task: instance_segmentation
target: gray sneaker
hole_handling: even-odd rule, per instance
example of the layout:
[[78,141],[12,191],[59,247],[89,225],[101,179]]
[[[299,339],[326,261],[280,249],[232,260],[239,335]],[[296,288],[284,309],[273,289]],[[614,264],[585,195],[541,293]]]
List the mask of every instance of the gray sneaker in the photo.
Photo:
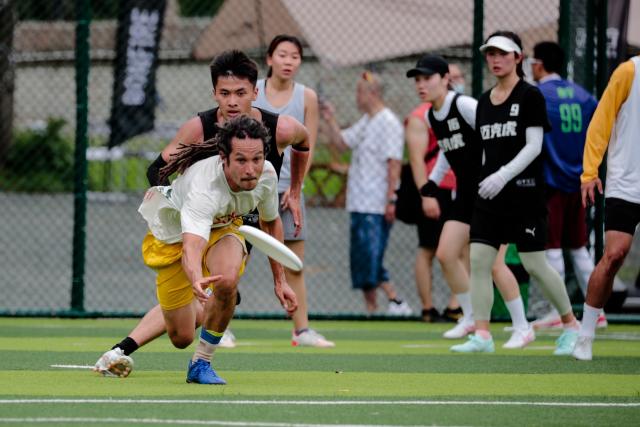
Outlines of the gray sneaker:
[[132,358],[124,354],[123,350],[119,348],[115,348],[104,353],[98,360],[94,366],[93,370],[107,377],[126,377],[131,373],[134,364]]

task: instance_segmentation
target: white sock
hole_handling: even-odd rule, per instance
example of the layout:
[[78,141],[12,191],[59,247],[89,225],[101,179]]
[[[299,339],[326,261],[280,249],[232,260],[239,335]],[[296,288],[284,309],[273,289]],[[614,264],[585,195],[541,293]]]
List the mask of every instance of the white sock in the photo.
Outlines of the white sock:
[[473,323],[473,313],[471,299],[471,295],[469,291],[464,293],[459,293],[455,294],[456,298],[462,309],[463,313],[463,318],[465,322],[469,323]]
[[602,309],[598,308],[592,307],[585,303],[584,306],[583,316],[580,329],[580,336],[589,337],[593,338],[595,335],[596,326],[598,317]]
[[206,361],[211,362],[212,356],[214,352],[218,345],[212,345],[201,339],[198,343],[195,349],[194,355],[192,357],[192,361],[194,362],[199,359],[205,360]]
[[582,292],[584,297],[586,297],[587,291],[587,287],[590,276],[594,269],[594,263],[586,247],[581,248],[570,251],[578,283]]
[[529,327],[529,325],[525,315],[524,309],[524,305],[521,296],[518,297],[510,301],[506,301],[505,304],[511,316],[512,322],[514,329],[521,331],[527,330]]
[[223,335],[223,332],[217,332],[208,330],[202,325],[199,341],[196,347],[192,360],[194,362],[201,359],[211,363],[212,356],[220,341]]
[[565,278],[565,269],[564,260],[563,256],[562,249],[558,248],[550,249],[545,250],[545,255],[548,262],[559,274],[564,281]]

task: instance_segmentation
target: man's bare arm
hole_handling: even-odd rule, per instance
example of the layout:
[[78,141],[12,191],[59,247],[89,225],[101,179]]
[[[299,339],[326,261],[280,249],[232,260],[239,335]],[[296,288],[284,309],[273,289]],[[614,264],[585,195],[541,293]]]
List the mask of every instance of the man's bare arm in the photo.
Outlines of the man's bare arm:
[[192,285],[194,294],[201,301],[205,301],[208,297],[201,285],[203,277],[202,270],[202,257],[207,244],[206,240],[200,236],[190,233],[183,233],[183,243],[182,266],[185,273]]
[[417,188],[421,188],[426,183],[428,178],[426,175],[424,159],[428,144],[428,129],[425,122],[417,117],[409,117],[405,131],[405,137],[407,145],[412,173],[413,178]]
[[192,118],[182,125],[175,136],[169,144],[165,147],[161,153],[163,159],[168,163],[172,160],[172,156],[176,153],[180,143],[185,144],[191,144],[202,143],[204,140],[204,133],[200,117],[197,116]]
[[276,143],[281,153],[287,146],[292,146],[291,165],[291,196],[295,197],[299,195],[307,168],[310,146],[310,136],[307,128],[293,117],[286,115],[279,116],[276,132]]
[[401,161],[396,159],[388,159],[387,163],[388,167],[388,186],[386,196],[385,217],[386,221],[390,223],[395,220],[395,212],[396,190],[400,175],[401,167]]
[[304,123],[309,134],[309,154],[305,172],[305,176],[307,175],[311,166],[315,149],[318,134],[319,116],[319,106],[317,94],[311,88],[306,88],[304,96],[305,104]]
[[187,144],[198,143],[202,143],[204,138],[202,124],[199,117],[194,117],[181,126],[173,140],[165,147],[158,158],[148,167],[146,175],[151,186],[170,184],[167,179],[164,183],[160,181],[160,170],[172,161],[172,155],[176,153],[180,143]]

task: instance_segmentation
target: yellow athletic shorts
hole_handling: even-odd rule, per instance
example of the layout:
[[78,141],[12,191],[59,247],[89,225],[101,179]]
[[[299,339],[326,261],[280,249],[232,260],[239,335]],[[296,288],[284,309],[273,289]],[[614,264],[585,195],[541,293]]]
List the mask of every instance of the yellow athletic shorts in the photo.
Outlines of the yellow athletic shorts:
[[[163,310],[173,310],[188,305],[195,298],[190,281],[183,270],[181,261],[182,251],[182,242],[171,244],[164,243],[156,239],[149,231],[142,242],[142,253],[145,264],[156,271],[157,298]],[[209,240],[202,259],[202,270],[205,277],[211,275],[206,265],[206,257],[209,249],[225,236],[231,235],[238,239],[243,246],[245,257],[242,262],[239,274],[242,275],[244,271],[247,252],[243,236],[239,233],[238,228],[241,222],[222,227],[212,229]]]

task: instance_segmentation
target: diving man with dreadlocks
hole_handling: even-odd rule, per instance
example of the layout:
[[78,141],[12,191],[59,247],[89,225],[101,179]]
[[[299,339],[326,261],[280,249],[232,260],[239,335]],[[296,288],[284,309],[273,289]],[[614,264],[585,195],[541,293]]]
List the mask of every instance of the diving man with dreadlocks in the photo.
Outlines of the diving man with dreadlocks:
[[[213,86],[213,96],[218,105],[216,108],[200,113],[183,124],[175,137],[165,148],[157,159],[148,167],[147,176],[151,185],[168,185],[167,175],[160,172],[166,167],[172,167],[179,144],[189,144],[199,151],[203,146],[203,142],[215,137],[220,126],[229,120],[240,115],[247,115],[262,123],[268,130],[271,137],[269,144],[270,148],[266,158],[273,166],[278,177],[282,161],[282,155],[286,147],[292,146],[291,167],[291,186],[290,205],[297,231],[301,228],[300,211],[300,192],[309,155],[309,135],[305,126],[291,116],[274,114],[262,109],[252,107],[252,103],[256,98],[258,90],[256,86],[258,74],[257,65],[241,51],[231,50],[222,53],[213,59],[209,67]],[[166,332],[165,323],[160,304],[150,309],[132,331],[123,339],[100,357],[95,365],[94,370],[106,376],[127,377],[132,370],[133,361],[130,355],[138,349]],[[202,307],[196,315],[195,328],[202,323]],[[214,146],[209,153],[202,153],[206,157],[218,154]]]
[[[238,229],[242,222],[241,217],[257,208],[261,229],[283,242],[283,230],[278,208],[277,177],[273,164],[265,160],[270,148],[268,131],[260,122],[245,115],[240,115],[219,128],[215,138],[198,145],[180,145],[174,161],[160,171],[161,176],[168,176],[174,172],[180,173],[170,186],[155,186],[148,190],[139,209],[150,229],[142,244],[142,253],[145,264],[157,272],[157,296],[163,313],[168,335],[176,348],[186,348],[194,340],[194,326],[200,306],[204,303],[204,315],[199,341],[188,367],[187,382],[205,384],[227,384],[211,366],[211,358],[234,313],[237,285],[243,272],[247,253],[245,242]],[[296,296],[287,283],[282,265],[270,259],[275,294],[285,310],[291,315],[297,308]],[[210,287],[214,292],[210,298],[206,291]]]

